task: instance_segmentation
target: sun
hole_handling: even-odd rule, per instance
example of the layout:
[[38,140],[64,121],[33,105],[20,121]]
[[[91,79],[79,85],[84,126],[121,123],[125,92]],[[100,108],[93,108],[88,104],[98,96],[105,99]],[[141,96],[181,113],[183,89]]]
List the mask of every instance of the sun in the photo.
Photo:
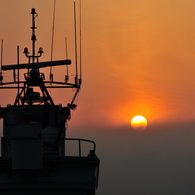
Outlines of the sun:
[[134,130],[138,130],[139,131],[144,130],[147,126],[147,120],[144,116],[138,115],[136,116],[134,116],[131,121],[131,125]]

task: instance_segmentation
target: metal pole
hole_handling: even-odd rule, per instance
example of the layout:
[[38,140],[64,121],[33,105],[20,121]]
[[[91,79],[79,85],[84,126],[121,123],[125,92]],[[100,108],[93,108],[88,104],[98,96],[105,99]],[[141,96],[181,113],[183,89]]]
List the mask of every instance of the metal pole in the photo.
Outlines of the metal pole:
[[76,71],[76,75],[75,82],[76,80],[75,84],[77,84],[78,73],[78,69],[77,64],[78,66],[77,61],[77,34],[76,30],[77,32],[76,27],[76,4],[74,1],[74,21],[75,35],[75,57]]
[[[18,63],[17,75],[18,79],[17,77],[18,85],[18,97],[19,95],[19,86],[20,88],[19,79],[19,46],[17,46],[17,65]],[[19,102],[19,98],[18,101],[18,106],[20,103]]]
[[31,37],[32,43],[32,58],[33,68],[34,70],[35,56],[35,43],[36,39],[35,30],[36,29],[35,24],[35,17],[36,11],[35,13],[35,8],[32,8],[32,13],[31,11],[32,17],[32,28],[31,26],[32,30],[32,39]]

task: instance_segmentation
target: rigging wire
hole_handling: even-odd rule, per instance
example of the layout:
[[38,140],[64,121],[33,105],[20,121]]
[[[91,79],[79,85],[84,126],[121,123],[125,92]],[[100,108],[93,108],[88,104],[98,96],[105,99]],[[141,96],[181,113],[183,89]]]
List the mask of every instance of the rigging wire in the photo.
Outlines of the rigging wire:
[[[78,93],[77,97],[75,99],[75,104],[77,105],[79,98],[80,93]],[[73,111],[72,109],[71,118],[73,118],[75,112],[75,108]]]
[[[53,16],[53,18],[52,31],[52,35],[51,50],[51,62],[53,59],[53,53],[54,41],[54,37],[55,23],[55,16],[56,4],[56,0],[54,0]],[[50,68],[50,81],[53,81],[52,66]]]

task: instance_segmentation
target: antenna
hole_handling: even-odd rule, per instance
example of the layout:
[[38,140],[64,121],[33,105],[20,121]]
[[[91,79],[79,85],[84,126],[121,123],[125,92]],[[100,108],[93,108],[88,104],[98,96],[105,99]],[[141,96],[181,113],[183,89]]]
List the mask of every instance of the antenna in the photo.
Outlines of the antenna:
[[[68,59],[68,55],[67,42],[67,37],[65,37],[65,45],[66,55],[66,59]],[[65,79],[65,83],[67,83],[69,79],[68,72],[68,66],[66,66],[66,72]]]
[[2,69],[3,55],[3,39],[1,42],[1,58],[0,71],[0,83],[2,84],[3,77],[2,74]]
[[[19,63],[20,65],[19,60],[19,46],[17,46],[17,63],[18,65],[17,74],[18,88],[18,96],[19,94],[19,86],[20,88],[19,79]],[[19,106],[19,102],[18,100],[18,104]],[[14,68],[14,70],[15,70],[15,69]]]
[[65,37],[65,44],[66,56],[65,55],[66,59],[68,59],[68,52],[67,41],[67,37]]
[[77,35],[76,31],[77,33],[76,26],[76,2],[74,2],[74,21],[75,35],[75,58],[76,70],[75,85],[79,84],[78,83],[77,81],[78,79],[78,70],[77,55]]
[[81,85],[82,81],[82,49],[81,45],[82,39],[81,40],[82,35],[81,37],[81,30],[82,32],[81,27],[81,0],[80,0],[79,4],[80,2],[80,74],[79,85]]
[[[53,59],[53,50],[54,40],[54,36],[55,22],[55,14],[56,0],[54,0],[54,4],[53,15],[53,20],[52,31],[52,35],[51,50],[51,62]],[[52,66],[50,68],[50,81],[53,81]]]
[[36,40],[35,29],[36,29],[35,24],[35,19],[37,16],[37,14],[34,8],[33,8],[31,12],[32,16],[32,28],[31,26],[32,32],[32,39],[31,37],[32,43],[32,61],[34,67],[35,59],[35,44]]
[[[32,69],[34,73],[36,71],[35,68],[36,64],[35,66],[35,60],[36,58],[38,63],[38,58],[42,56],[43,52],[43,48],[41,46],[39,49],[37,57],[35,54],[35,43],[37,39],[36,40],[35,29],[36,29],[35,24],[35,19],[38,15],[35,10],[35,8],[32,8],[31,12],[32,16],[32,25],[31,30],[32,28],[32,34],[31,38],[32,42],[32,55],[29,55],[28,48],[26,47],[24,48],[24,52],[23,52],[28,59],[28,63],[30,64],[30,60],[32,59]],[[29,72],[29,66],[28,68],[28,74]],[[36,70],[38,71],[40,70]],[[18,58],[19,60],[19,57]]]

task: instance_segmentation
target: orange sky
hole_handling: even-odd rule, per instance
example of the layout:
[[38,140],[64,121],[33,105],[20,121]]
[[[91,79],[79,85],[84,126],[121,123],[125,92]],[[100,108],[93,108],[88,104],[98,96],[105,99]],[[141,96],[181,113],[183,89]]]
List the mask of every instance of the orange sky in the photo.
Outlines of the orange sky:
[[[195,94],[194,91],[195,81],[194,77],[195,69],[195,26],[194,1],[186,1],[182,0],[176,1],[160,0],[116,1],[112,2],[103,0],[95,1],[90,1],[84,0],[82,6],[82,28],[83,87],[78,100],[78,108],[74,114],[76,119],[77,123],[88,123],[89,120],[94,122],[98,125],[99,122],[114,125],[121,125],[128,124],[131,118],[135,115],[140,114],[145,116],[149,120],[149,124],[165,121],[172,122],[194,120],[195,116],[193,107]],[[32,0],[27,1],[21,0],[14,1],[10,0],[5,1],[0,0],[0,23],[1,27],[0,38],[4,40],[4,64],[12,64],[16,62],[16,46],[20,44],[21,54],[21,62],[27,62],[22,53],[24,47],[28,46],[30,51],[31,47],[30,37],[31,33],[30,29],[31,23],[31,18],[30,11],[32,7],[36,8],[38,15],[36,20],[37,30],[37,48],[42,46],[45,52],[42,58],[43,61],[50,60],[51,31],[52,21],[53,1],[43,0],[42,1]],[[65,55],[65,47],[64,40],[67,35],[68,39],[69,57],[74,61],[73,12],[73,1],[57,0],[56,14],[54,54],[54,59],[63,59]],[[65,72],[65,68],[55,68],[54,71],[56,77],[63,79]],[[57,102],[66,104],[65,98],[60,96],[58,91],[54,91],[52,95],[56,98]],[[85,118],[81,118],[80,114],[87,111]],[[1,99],[3,106],[10,102],[5,101]],[[13,102],[14,97],[9,97],[8,100]],[[49,71],[47,68],[45,72],[47,76]],[[71,75],[75,74],[73,69]]]
[[[77,137],[95,140],[97,144],[97,154],[101,161],[99,186],[97,194],[105,195],[110,194],[114,195],[123,194],[148,194],[152,195],[161,194],[195,194],[194,184],[195,144],[194,140],[195,134],[194,128],[195,124],[195,18],[195,0],[189,0],[86,0],[82,0],[82,48],[83,70],[83,83],[81,93],[76,101],[78,108],[74,111],[67,133],[67,137]],[[27,61],[22,52],[24,47],[28,47],[31,52],[31,18],[30,11],[34,6],[38,14],[36,19],[37,31],[37,50],[40,46],[44,48],[43,61],[50,60],[53,0],[0,0],[0,39],[4,39],[4,53],[3,64],[16,64],[16,45],[20,46],[21,53],[20,58],[21,64]],[[74,63],[73,9],[73,0],[57,0],[56,13],[55,34],[54,55],[53,60],[65,59],[65,37],[68,37],[68,56],[73,62],[70,72],[72,82],[75,72],[73,67]],[[143,131],[134,131],[130,126],[130,119],[137,114],[145,116],[148,120],[148,127]],[[61,103],[65,106],[72,100],[64,91],[50,90],[55,103]],[[2,107],[14,102],[16,93],[1,89],[0,103]],[[65,74],[65,67],[57,67],[53,69],[54,80],[58,78],[62,81]],[[4,72],[4,81],[12,78],[12,73]],[[43,69],[48,79],[49,69]]]

